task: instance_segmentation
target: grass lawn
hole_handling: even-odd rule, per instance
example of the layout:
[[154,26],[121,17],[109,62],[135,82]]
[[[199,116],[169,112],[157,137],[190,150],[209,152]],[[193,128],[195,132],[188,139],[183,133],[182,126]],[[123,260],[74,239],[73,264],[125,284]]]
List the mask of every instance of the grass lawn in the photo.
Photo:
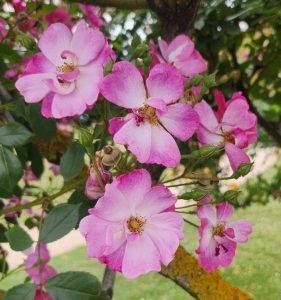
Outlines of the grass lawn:
[[[264,206],[255,203],[249,208],[236,210],[235,218],[247,218],[253,223],[254,231],[248,244],[239,246],[238,251],[233,264],[228,269],[222,270],[223,275],[231,282],[253,294],[259,300],[281,300],[281,241],[280,237],[281,221],[280,215],[281,209],[281,204],[276,201]],[[115,289],[115,300],[170,300],[193,299],[173,283],[155,273],[151,273],[134,280],[128,281],[118,274]],[[60,272],[72,270],[86,271],[92,273],[101,278],[104,267],[93,260],[87,260],[84,246],[67,253],[53,258],[51,264]],[[0,282],[0,289],[6,289],[23,282],[25,276],[24,272],[20,271],[8,277],[4,280]],[[195,228],[186,227],[186,237],[183,243],[189,251],[194,252],[197,242],[197,234]]]

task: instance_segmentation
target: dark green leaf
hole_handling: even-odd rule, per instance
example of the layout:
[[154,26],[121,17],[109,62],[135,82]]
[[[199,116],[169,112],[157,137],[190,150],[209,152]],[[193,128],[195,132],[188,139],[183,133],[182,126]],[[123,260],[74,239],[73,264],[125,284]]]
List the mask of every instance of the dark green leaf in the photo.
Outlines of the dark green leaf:
[[32,104],[34,105],[30,105],[29,118],[32,128],[35,134],[40,137],[47,140],[50,140],[55,136],[56,132],[56,123],[54,119],[47,119],[41,115],[41,106],[37,104]]
[[253,163],[241,163],[238,168],[233,174],[231,177],[236,179],[240,177],[241,175],[242,177],[247,175],[251,170]]
[[8,124],[1,127],[0,128],[0,144],[5,145],[3,146],[14,147],[21,146],[28,142],[31,137],[32,137],[32,133],[28,130],[22,125],[16,122],[13,122]]
[[85,151],[84,147],[81,144],[77,143],[73,143],[68,149],[62,157],[61,160],[60,167],[60,171],[65,180],[68,180],[73,178],[79,174],[83,168],[84,164],[84,159]]
[[6,274],[8,272],[9,268],[9,266],[6,260],[7,259],[1,258],[0,261],[0,272]]
[[46,282],[45,287],[47,291],[54,299],[59,300],[63,300],[67,299],[72,300],[104,300],[105,298],[101,290],[101,286],[97,278],[89,273],[83,272],[66,272],[57,275],[51,278]]
[[33,300],[36,292],[36,287],[34,284],[30,283],[26,283],[14,287],[8,291],[5,295],[3,300]]
[[197,200],[201,199],[210,194],[210,190],[202,189],[203,188],[198,188],[190,192],[187,192],[178,197],[179,199],[190,200],[188,199],[193,199]]
[[7,242],[7,238],[5,234],[5,233],[7,230],[7,228],[2,224],[0,224],[0,243],[2,243]]
[[15,154],[9,150],[1,146],[0,147],[0,175],[1,189],[2,189],[8,192],[12,192],[15,186],[22,176],[23,175],[23,171],[21,163]]
[[22,251],[28,248],[32,245],[33,242],[29,235],[20,227],[16,225],[15,225],[6,232],[5,234],[12,249],[16,251]]
[[40,234],[40,242],[47,243],[52,242],[59,239],[65,235],[73,229],[76,225],[78,221],[80,204],[62,204],[53,208],[52,210],[46,218],[42,226]]
[[214,146],[213,146],[208,145],[204,146],[199,149],[194,151],[190,154],[190,158],[197,159],[199,159],[203,157],[210,157],[216,154],[221,151],[221,148]]

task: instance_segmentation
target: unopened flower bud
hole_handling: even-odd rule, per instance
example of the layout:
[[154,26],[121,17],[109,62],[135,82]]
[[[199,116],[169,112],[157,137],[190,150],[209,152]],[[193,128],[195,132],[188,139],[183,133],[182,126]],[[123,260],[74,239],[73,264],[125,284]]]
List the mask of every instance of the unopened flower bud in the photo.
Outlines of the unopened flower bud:
[[117,147],[111,146],[104,146],[101,152],[101,159],[102,163],[106,166],[112,166],[118,164],[121,158],[121,152]]

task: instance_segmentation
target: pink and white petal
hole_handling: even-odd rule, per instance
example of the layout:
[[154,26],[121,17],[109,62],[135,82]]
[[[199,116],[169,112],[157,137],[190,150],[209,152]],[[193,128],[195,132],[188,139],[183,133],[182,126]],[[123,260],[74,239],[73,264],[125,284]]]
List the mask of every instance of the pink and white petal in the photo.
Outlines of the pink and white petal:
[[178,100],[182,95],[184,90],[184,86],[183,82],[182,77],[178,70],[172,66],[167,64],[156,64],[150,72],[146,82],[149,97],[158,98],[164,100],[166,104],[172,103]]
[[212,272],[216,270],[219,266],[219,263],[215,255],[217,244],[217,243],[214,239],[210,239],[208,245],[208,247],[203,251],[202,251],[199,249],[197,249],[198,257],[198,261],[202,268],[207,272]]
[[134,65],[128,62],[123,61],[117,63],[113,65],[112,73],[106,76],[101,83],[100,87],[100,91],[105,98],[111,102],[119,106],[126,108],[139,108],[145,104],[146,98],[146,93],[143,81],[142,75]]
[[[178,147],[173,137],[161,126],[151,126],[151,145],[149,157],[144,163],[152,163],[161,164],[167,167],[175,167],[179,164],[180,160],[180,152]],[[145,137],[148,139],[150,137]]]
[[103,49],[106,42],[104,35],[97,29],[89,28],[84,20],[81,20],[78,24],[76,29],[73,35],[70,46],[70,50],[74,52],[78,58],[78,62],[80,66],[85,65],[96,58]]
[[200,219],[206,219],[210,221],[213,225],[216,225],[217,223],[217,218],[216,213],[212,205],[205,204],[197,207],[197,214]]
[[248,137],[246,132],[238,128],[236,129],[235,129],[230,133],[234,136],[235,140],[235,145],[241,149],[245,148],[247,147],[249,143],[248,141]]
[[225,239],[224,238],[223,247],[221,245],[219,249],[220,252],[218,256],[217,257],[218,262],[220,266],[225,267],[229,266],[232,262],[235,255],[237,245],[235,242]]
[[256,126],[252,128],[251,129],[246,131],[247,136],[248,138],[248,142],[249,144],[256,143],[258,135],[258,131]]
[[129,114],[125,117],[115,117],[109,120],[109,132],[111,135],[115,135],[121,128],[124,124],[132,118],[135,116],[133,114]]
[[103,196],[99,200],[94,208],[89,209],[89,213],[94,214],[100,218],[109,222],[122,222],[130,217],[134,211],[133,199],[125,198],[121,191],[117,188],[115,184],[112,183],[105,186],[105,192]]
[[174,64],[176,68],[180,70],[183,75],[187,77],[191,77],[198,74],[205,72],[207,69],[207,65],[206,61],[202,58],[201,54],[196,50],[194,50],[190,57],[189,57],[185,60],[177,60]]
[[255,126],[257,122],[257,118],[253,113],[249,112],[249,106],[247,102],[244,98],[242,99],[237,98],[235,101],[233,101],[228,105],[226,110],[222,119],[222,127],[224,131],[229,131],[234,128],[239,128],[245,130],[250,129]]
[[103,256],[99,257],[99,261],[107,265],[113,270],[120,272],[122,272],[122,265],[125,251],[126,247],[126,242],[125,242],[114,252],[108,255]]
[[80,115],[85,111],[87,107],[85,102],[81,95],[80,94],[76,88],[72,93],[66,95],[62,95],[56,94],[53,99],[52,108],[52,113],[54,118],[61,118],[73,116]]
[[194,133],[198,129],[199,123],[199,117],[196,111],[192,109],[189,105],[181,103],[177,103],[169,106],[168,105],[168,109],[167,113],[162,114],[159,118],[164,127],[174,136],[178,138],[182,141],[188,140]]
[[250,159],[248,155],[242,150],[236,146],[230,143],[225,143],[225,151],[230,163],[231,167],[233,171],[236,171],[241,163],[250,163]]
[[239,220],[230,224],[229,223],[229,228],[233,229],[234,231],[234,237],[230,240],[241,243],[245,243],[248,241],[249,237],[249,236],[252,232],[252,225],[246,220]]
[[55,65],[50,62],[44,55],[42,52],[38,52],[40,53],[35,54],[29,61],[24,71],[24,75],[30,74],[41,73],[56,73],[56,69]]
[[124,255],[122,268],[122,272],[125,277],[131,279],[138,277],[140,275],[145,274],[151,271],[155,271],[159,272],[161,269],[160,259],[160,255],[156,247],[153,242],[147,234],[143,233],[139,238],[132,240],[128,240],[127,243]]
[[173,39],[171,43],[169,45],[167,51],[168,59],[169,63],[173,63],[180,59],[181,60],[185,60],[190,57],[194,50],[194,44],[190,38],[188,36],[184,35],[178,35],[177,37]]
[[53,117],[52,110],[52,105],[53,101],[54,93],[50,93],[43,99],[42,104],[41,111],[42,115],[46,118],[50,118]]
[[203,126],[200,125],[197,131],[196,132],[198,140],[201,145],[207,145],[205,144],[211,145],[218,146],[224,142],[224,140],[223,136],[216,133],[214,133],[208,130]]
[[168,108],[166,104],[162,99],[156,98],[155,98],[152,97],[147,100],[147,104],[152,107],[156,108],[160,115],[162,115],[162,114],[167,112],[168,110]]
[[160,255],[161,261],[162,264],[167,265],[173,260],[176,251],[179,245],[179,241],[184,237],[183,228],[183,219],[179,214],[171,212],[167,212],[169,213],[164,213],[155,215],[150,218],[145,225],[145,234],[149,235],[150,238],[156,246],[158,251]]
[[167,51],[168,47],[168,43],[165,41],[161,39],[158,42],[159,47],[162,55],[164,59],[168,62],[168,55]]
[[63,62],[62,57],[61,59],[61,54],[64,50],[68,50],[70,47],[72,36],[71,32],[67,26],[61,23],[56,23],[49,26],[43,33],[39,41],[39,47],[45,56],[56,66],[60,66]]
[[112,184],[119,190],[127,201],[127,205],[130,210],[132,214],[138,213],[137,207],[142,204],[145,200],[144,199],[145,195],[151,190],[151,177],[148,171],[144,169],[138,169],[126,174],[124,174],[116,178]]
[[137,211],[141,216],[150,216],[154,214],[159,213],[175,205],[176,201],[176,197],[171,192],[168,188],[163,185],[158,185],[153,187],[144,195],[143,200],[138,204]]
[[50,89],[46,83],[45,84],[44,80],[49,79],[53,79],[54,75],[55,74],[49,73],[45,73],[41,74],[32,74],[23,76],[18,79],[15,84],[21,95],[24,96],[26,102],[29,103],[34,103],[38,102],[44,98],[50,91]]
[[149,123],[145,122],[141,123],[137,126],[134,117],[127,122],[119,129],[114,136],[114,142],[124,145],[128,145],[128,149],[136,156],[139,162],[143,163],[147,162],[150,156],[151,148],[151,143],[152,139],[151,137],[152,127]]
[[150,67],[151,68],[155,66],[157,64],[165,62],[164,60],[158,52],[155,45],[154,41],[151,38],[149,42],[150,50],[150,54],[152,58],[152,61]]
[[67,82],[63,85],[59,83],[59,82],[56,78],[52,79],[47,78],[49,79],[44,79],[43,82],[49,87],[50,91],[56,94],[63,95],[67,95],[73,92],[75,88],[75,83],[73,82]]
[[217,133],[219,128],[219,124],[217,119],[212,109],[208,103],[203,100],[202,101],[195,105],[194,109],[198,114],[200,118],[200,124],[210,131],[210,132]]
[[[220,223],[229,223],[232,217],[233,213],[233,209],[232,205],[227,202],[224,202],[216,205],[217,213],[217,222]],[[224,200],[229,200],[227,199],[226,199]]]
[[78,89],[80,94],[83,98],[86,104],[88,105],[92,105],[97,101],[99,93],[99,86],[103,78],[103,68],[100,62],[95,61],[85,66],[79,67],[80,71],[80,77],[76,80],[75,85],[76,83],[76,88]]
[[206,218],[202,218],[204,219],[201,219],[201,224],[198,230],[200,236],[200,240],[199,247],[196,251],[203,252],[210,247],[210,245],[212,242],[213,237],[212,232],[213,225],[211,221],[210,223],[210,220]]
[[104,220],[99,218],[94,215],[88,215],[81,220],[79,226],[79,230],[81,234],[85,237],[87,245],[87,253],[88,257],[95,258],[102,256],[106,248],[106,237],[105,233],[107,229],[107,228],[110,224],[110,222]]

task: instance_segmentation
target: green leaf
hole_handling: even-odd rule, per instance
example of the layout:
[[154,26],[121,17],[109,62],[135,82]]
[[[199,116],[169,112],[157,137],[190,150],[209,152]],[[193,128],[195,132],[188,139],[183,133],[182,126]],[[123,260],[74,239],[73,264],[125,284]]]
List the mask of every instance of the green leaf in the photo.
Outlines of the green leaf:
[[239,201],[238,202],[238,197],[241,192],[242,191],[233,190],[229,190],[225,192],[223,196],[224,201],[229,201],[229,202],[234,204],[237,205]]
[[88,273],[84,272],[64,272],[66,273],[61,273],[51,278],[45,283],[45,287],[47,291],[54,299],[59,300],[69,299],[89,300],[105,300],[106,298],[102,292],[100,283],[96,277]]
[[253,165],[253,163],[241,163],[238,168],[233,174],[231,177],[231,178],[235,178],[236,179],[240,177],[240,176],[244,177],[245,176],[250,172]]
[[199,159],[203,157],[210,157],[220,152],[221,150],[221,148],[214,146],[213,146],[208,145],[204,146],[199,149],[194,151],[190,154],[190,158],[197,159]]
[[85,150],[83,146],[81,144],[77,143],[73,143],[68,149],[62,157],[61,160],[60,167],[60,171],[65,180],[67,180],[71,179],[75,177],[80,173],[83,168],[84,164],[84,160]]
[[32,245],[33,242],[29,235],[20,227],[16,225],[15,225],[6,232],[5,234],[12,249],[16,251],[22,251],[28,248]]
[[179,196],[179,197],[177,198],[186,200],[193,199],[197,200],[201,199],[210,194],[210,190],[199,188],[196,189],[190,192],[187,192]]
[[27,143],[32,136],[32,133],[28,130],[22,125],[16,122],[13,122],[8,124],[1,127],[0,128],[0,144],[5,145],[3,146],[14,147],[21,146]]
[[80,221],[82,218],[88,215],[88,211],[90,207],[91,208],[95,205],[95,201],[91,200],[90,200],[85,196],[83,192],[79,191],[74,191],[68,200],[68,203],[71,204],[80,204],[79,210],[79,214],[78,221],[75,227],[76,228],[78,228]]
[[62,204],[53,208],[46,218],[42,226],[39,238],[41,242],[45,243],[49,243],[59,239],[65,235],[73,229],[76,225],[78,221],[79,215],[80,204]]
[[15,154],[11,151],[1,146],[0,147],[0,175],[1,189],[10,192],[12,192],[15,186],[22,176],[23,175],[23,171],[21,163]]
[[56,121],[53,119],[48,119],[43,117],[41,113],[41,106],[38,104],[34,104],[29,106],[29,119],[33,130],[36,135],[42,138],[50,141],[55,135],[56,133]]
[[36,292],[36,287],[34,284],[30,283],[26,283],[14,287],[8,291],[5,295],[3,300],[33,300]]
[[5,234],[7,230],[7,228],[2,224],[0,224],[0,243],[4,243],[8,241],[6,236]]

